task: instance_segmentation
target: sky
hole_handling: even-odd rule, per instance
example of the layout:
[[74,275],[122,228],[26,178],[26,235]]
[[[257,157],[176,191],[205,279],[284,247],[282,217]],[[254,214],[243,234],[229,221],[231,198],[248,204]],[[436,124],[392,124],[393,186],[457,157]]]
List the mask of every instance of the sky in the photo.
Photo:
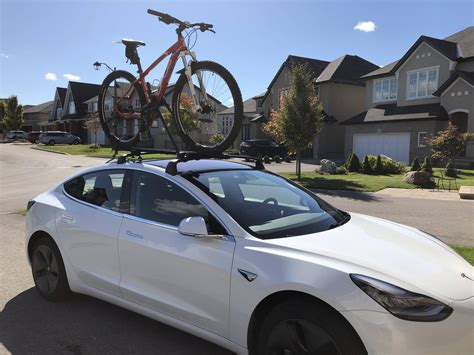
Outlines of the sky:
[[[126,63],[124,45],[113,42],[125,37],[146,41],[146,47],[138,48],[142,63],[145,68],[177,39],[173,26],[167,26],[145,12],[149,8],[168,13],[182,20],[212,23],[217,33],[200,33],[194,49],[199,60],[213,60],[225,66],[236,78],[245,99],[264,92],[282,63],[289,54],[331,61],[345,54],[357,55],[375,64],[382,66],[400,58],[421,35],[443,38],[474,24],[474,0],[419,1],[415,0],[379,0],[363,1],[327,0],[261,1],[257,0],[223,1],[181,1],[83,0],[79,1],[57,0],[0,0],[0,98],[17,95],[21,104],[39,104],[53,99],[56,86],[66,87],[69,79],[100,84],[107,73],[105,69],[94,71],[92,64],[98,60],[116,68],[135,72],[136,68]],[[150,82],[161,77],[165,68],[163,63],[148,76]]]

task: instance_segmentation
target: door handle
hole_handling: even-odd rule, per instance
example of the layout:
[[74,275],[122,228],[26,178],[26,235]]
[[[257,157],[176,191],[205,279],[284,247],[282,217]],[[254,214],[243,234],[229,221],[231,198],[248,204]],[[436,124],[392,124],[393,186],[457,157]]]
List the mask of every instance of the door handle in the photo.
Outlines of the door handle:
[[133,232],[129,230],[127,230],[126,233],[127,236],[133,237],[139,239],[143,239],[143,236],[139,234]]
[[62,218],[70,221],[73,221],[73,217],[67,214],[64,214],[64,212],[61,216]]

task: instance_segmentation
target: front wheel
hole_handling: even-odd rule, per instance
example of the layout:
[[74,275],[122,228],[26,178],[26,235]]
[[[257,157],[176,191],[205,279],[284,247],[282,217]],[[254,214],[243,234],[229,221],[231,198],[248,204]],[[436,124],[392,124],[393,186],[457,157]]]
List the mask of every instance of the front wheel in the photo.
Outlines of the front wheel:
[[[243,118],[243,106],[241,93],[237,83],[229,71],[219,64],[209,61],[192,62],[192,86],[189,83],[186,75],[183,71],[175,86],[172,101],[173,115],[175,126],[188,149],[204,154],[219,154],[232,145],[239,133]],[[194,90],[195,99],[193,100],[191,95]],[[199,104],[200,110],[195,107],[195,103]]]
[[140,134],[146,130],[146,125],[142,111],[142,107],[146,104],[145,96],[142,87],[133,75],[126,71],[118,70],[112,72],[105,78],[99,91],[98,106],[99,119],[105,134],[111,142],[112,147],[119,148],[127,148],[137,144],[140,139]]

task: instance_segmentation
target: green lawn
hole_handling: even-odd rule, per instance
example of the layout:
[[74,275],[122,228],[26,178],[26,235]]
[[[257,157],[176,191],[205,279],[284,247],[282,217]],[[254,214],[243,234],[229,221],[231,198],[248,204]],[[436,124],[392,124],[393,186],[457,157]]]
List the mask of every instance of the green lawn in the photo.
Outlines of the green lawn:
[[[418,187],[407,183],[402,180],[404,174],[388,175],[368,175],[357,173],[349,173],[346,175],[332,175],[322,174],[315,172],[306,172],[302,174],[301,182],[296,180],[296,175],[292,173],[282,173],[282,175],[295,181],[306,187],[311,188],[347,190],[366,192],[374,192],[386,188],[403,188],[412,189]],[[461,170],[457,180],[458,187],[464,185],[474,186],[474,170]],[[434,169],[434,177],[436,178],[442,169]],[[447,183],[445,187],[447,188]]]
[[[55,146],[37,145],[36,147],[42,150],[60,152],[72,155],[83,155],[93,157],[98,157],[111,158],[113,154],[112,148],[105,148],[91,149],[91,144],[85,145],[53,145]],[[176,157],[174,155],[160,154],[149,154],[145,158],[163,159]],[[126,154],[126,151],[119,151],[119,155]]]
[[461,246],[451,245],[451,247],[455,250],[472,265],[474,265],[474,248],[472,247],[465,247]]

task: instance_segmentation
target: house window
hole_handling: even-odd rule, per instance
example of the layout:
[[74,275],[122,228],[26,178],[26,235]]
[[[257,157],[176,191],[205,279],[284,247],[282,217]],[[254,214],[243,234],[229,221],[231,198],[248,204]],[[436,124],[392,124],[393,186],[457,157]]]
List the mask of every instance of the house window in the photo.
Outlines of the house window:
[[241,139],[244,140],[249,140],[250,138],[250,124],[246,124],[242,125],[242,132]]
[[263,99],[258,99],[257,102],[257,108],[259,108],[263,107]]
[[227,136],[231,129],[233,124],[233,118],[229,116],[224,116],[222,119],[222,134],[226,136]]
[[418,132],[418,147],[421,148],[425,148],[427,145],[427,132]]
[[68,113],[70,114],[74,114],[76,113],[76,109],[75,106],[74,101],[70,101],[68,105]]
[[287,96],[289,92],[289,88],[283,88],[279,90],[279,107],[281,107],[283,98]]
[[98,110],[98,102],[93,102],[92,107],[93,112],[97,112]]
[[439,68],[428,68],[421,70],[415,71],[411,71],[407,73],[408,77],[407,94],[407,99],[414,99],[427,98],[432,97],[432,94],[437,90],[438,86],[438,80]]
[[57,119],[61,118],[62,114],[62,108],[60,107],[59,106],[56,110],[56,117]]
[[397,99],[397,78],[388,78],[386,79],[380,79],[374,81],[373,97],[373,102],[393,101]]
[[106,98],[105,102],[104,103],[104,108],[106,112],[110,112],[112,109],[112,100],[110,98]]

